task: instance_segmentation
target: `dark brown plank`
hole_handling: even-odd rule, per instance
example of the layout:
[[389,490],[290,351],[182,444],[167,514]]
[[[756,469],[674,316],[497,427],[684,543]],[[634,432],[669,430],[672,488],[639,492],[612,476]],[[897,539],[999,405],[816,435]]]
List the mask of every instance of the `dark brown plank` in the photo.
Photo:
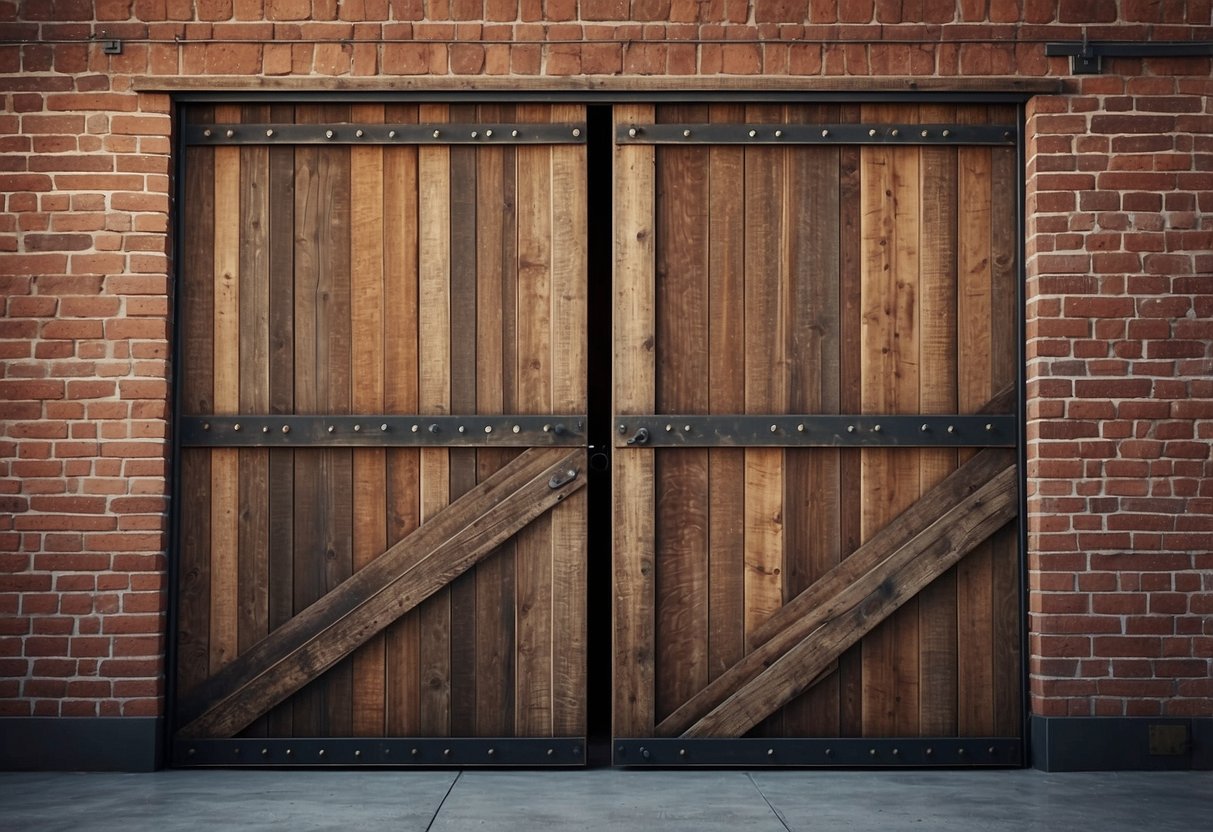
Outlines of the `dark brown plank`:
[[[204,414],[212,411],[213,265],[214,205],[214,149],[193,147],[186,150],[183,208],[187,213],[181,263],[181,405],[183,413]],[[177,653],[177,683],[180,694],[187,694],[208,676],[210,588],[210,451],[205,449],[183,449],[181,457],[181,521],[178,570]],[[190,108],[188,118],[194,121],[213,122],[213,107]]]
[[[477,275],[476,270],[477,192],[476,171],[478,148],[457,145],[450,150],[450,266],[451,409],[456,413],[477,412]],[[457,579],[451,585],[450,677],[451,681],[451,733],[454,737],[475,735],[477,687],[476,671],[477,583],[474,569]],[[450,499],[455,499],[475,486],[477,479],[476,450],[453,448],[450,452]],[[460,105],[449,108],[451,121],[476,123],[477,111],[476,105]]]
[[[656,254],[656,412],[705,413],[709,408],[708,224],[709,220],[708,151],[697,147],[662,147],[657,150],[656,171],[657,245]],[[708,453],[706,449],[672,449],[656,453],[657,512],[655,517],[656,553],[656,717],[661,720],[708,682]],[[706,106],[666,106],[657,110],[658,121],[697,123],[708,119]]]
[[322,599],[228,666],[226,671],[211,677],[184,709],[194,718],[182,730],[182,736],[230,736],[294,691],[339,662],[361,644],[486,556],[497,544],[581,488],[586,480],[581,475],[554,489],[549,484],[553,476],[574,467],[584,470],[585,450],[533,449],[449,506]]
[[[745,368],[743,352],[736,347],[744,341],[744,205],[738,197],[744,190],[743,148],[715,146],[709,148],[709,251],[708,268],[709,290],[709,404],[711,413],[742,413],[745,407]],[[708,675],[711,680],[741,658],[745,651],[744,612],[744,451],[740,449],[712,449],[708,451],[710,500],[709,523],[709,598]],[[713,123],[734,123],[744,121],[744,108],[737,105],[712,105],[708,116]]]

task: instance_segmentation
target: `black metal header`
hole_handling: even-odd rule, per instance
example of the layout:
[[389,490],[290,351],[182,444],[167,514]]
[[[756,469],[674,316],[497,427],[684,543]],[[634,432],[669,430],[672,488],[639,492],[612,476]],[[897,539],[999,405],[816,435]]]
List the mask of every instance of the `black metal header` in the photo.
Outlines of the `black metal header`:
[[1019,738],[980,737],[976,738],[903,738],[891,739],[819,738],[801,739],[673,738],[614,739],[613,744],[613,763],[618,766],[662,767],[829,767],[1019,767],[1023,760],[1023,743]]
[[1071,56],[1071,71],[1075,74],[1097,74],[1102,72],[1102,58],[1176,58],[1213,56],[1213,41],[1136,42],[1132,41],[1084,42],[1062,42],[1048,43],[1045,47],[1046,56]]
[[616,417],[616,447],[872,447],[893,446],[916,447],[1015,447],[1017,431],[1014,415],[758,415],[625,415]]
[[317,738],[258,738],[174,740],[171,765],[178,766],[271,767],[501,767],[517,766],[536,767],[583,766],[586,760],[584,738],[391,738],[387,739]]
[[342,144],[435,145],[468,144],[584,144],[586,140],[586,127],[584,123],[554,124],[468,124],[458,123],[406,124],[258,124],[189,124],[184,127],[183,139],[186,145]]
[[1001,145],[1014,146],[1018,128],[1014,125],[927,124],[708,124],[673,124],[663,123],[622,125],[616,128],[616,141],[621,144],[727,144],[750,145],[810,144],[819,145],[855,144]]
[[581,446],[586,443],[586,416],[574,414],[523,415],[434,415],[283,415],[187,416],[180,419],[180,442],[183,447],[508,447]]

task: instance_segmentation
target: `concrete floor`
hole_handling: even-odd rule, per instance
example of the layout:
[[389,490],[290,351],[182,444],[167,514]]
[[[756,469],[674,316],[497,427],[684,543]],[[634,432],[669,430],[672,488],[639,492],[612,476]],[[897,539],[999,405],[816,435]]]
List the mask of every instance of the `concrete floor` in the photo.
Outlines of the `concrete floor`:
[[725,830],[735,832],[940,830],[1102,832],[1213,832],[1213,772],[1044,774],[1036,771],[823,772],[819,771],[637,771],[599,769],[580,771],[378,771],[372,772],[179,770],[144,774],[0,773],[0,829],[4,832],[109,830],[166,832],[240,829],[423,832],[427,830]]

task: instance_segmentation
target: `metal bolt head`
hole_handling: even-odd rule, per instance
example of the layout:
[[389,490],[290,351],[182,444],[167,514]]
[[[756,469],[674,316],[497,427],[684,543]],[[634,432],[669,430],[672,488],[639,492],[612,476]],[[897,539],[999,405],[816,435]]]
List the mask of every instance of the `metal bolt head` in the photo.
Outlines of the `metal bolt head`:
[[389,138],[396,138],[397,134],[397,130],[389,130],[388,135]]
[[435,423],[430,425],[428,429],[430,433],[435,434],[440,431],[439,425]]
[[874,137],[877,135],[877,131],[873,128],[874,129],[869,129],[868,133],[869,137]]
[[381,427],[380,428],[381,432],[386,432],[389,428],[388,424],[384,423],[379,426]]
[[[485,131],[485,137],[490,139],[493,135],[493,130],[489,129]],[[492,749],[490,749],[491,753]]]
[[280,431],[284,434],[289,434],[290,430],[291,430],[289,425],[283,425]]
[[925,423],[921,425],[920,430],[922,432],[929,432],[929,425]]
[[753,138],[757,136],[757,131],[752,129],[748,132],[749,137]]
[[333,139],[335,134],[333,130],[326,130],[325,135],[326,139]]
[[955,432],[955,426],[950,424],[947,428],[947,432],[951,434]]
[[573,137],[580,137],[581,135],[581,130],[578,128],[573,128],[572,133]]
[[433,138],[437,139],[441,136],[440,130],[435,129],[432,134]]
[[693,431],[693,426],[689,424],[683,426],[683,430],[685,433],[689,433]]
[[781,138],[783,135],[783,131],[781,130],[776,130],[774,134],[776,138]]
[[471,138],[475,139],[479,137],[478,131],[473,130],[470,134]]
[[870,748],[869,753],[870,756],[875,757],[877,754],[877,750],[874,748]]
[[496,752],[494,748],[490,747],[487,751],[488,756],[494,756]]
[[942,136],[946,138],[950,136],[951,134],[950,130],[946,129],[945,128],[942,132]]
[[205,421],[202,425],[202,429],[205,431],[209,431],[211,427],[210,423]]
[[415,433],[419,432],[419,425],[415,424],[414,423],[411,427],[411,432]]
[[546,433],[551,432],[552,428],[550,424],[544,424],[542,427],[542,431]]
[[261,430],[263,434],[269,432],[269,427],[267,426],[262,426]]
[[457,429],[460,434],[462,434],[466,432],[466,427],[463,425],[459,425]]
[[364,136],[364,131],[361,129],[357,129],[355,133],[356,137],[360,138]]
[[827,137],[830,135],[830,131],[827,129],[822,129],[821,134],[822,138]]
[[890,136],[896,137],[899,135],[899,131],[897,128],[893,128],[890,132]]
[[267,137],[273,137],[275,131],[272,129],[266,129],[265,133]]
[[770,425],[770,432],[772,433],[776,433],[778,429],[778,428],[777,424],[774,424]]
[[853,425],[848,425],[847,428],[847,432],[852,434],[855,430],[855,426]]
[[325,756],[325,749],[320,749],[318,752],[318,756],[322,757]]
[[693,132],[689,129],[684,129],[682,134],[684,138],[690,138]]
[[361,751],[356,749],[354,752],[354,755],[356,758],[361,756],[362,752]]
[[673,428],[673,424],[666,424],[665,427],[665,431],[668,432],[672,432]]
[[225,136],[228,138],[233,138],[235,134],[234,130],[229,128],[225,132]]
[[359,424],[355,424],[353,428],[354,432],[360,432],[361,430],[361,425]]
[[512,432],[516,434],[520,433],[520,429],[521,430],[519,425],[514,425],[512,428]]
[[268,756],[269,751],[268,748],[263,747],[260,752],[262,756]]
[[774,749],[772,748],[768,748],[767,752],[767,756],[769,757],[773,757],[775,753]]
[[519,131],[515,129],[511,131],[511,136],[515,138],[519,137]]
[[209,128],[203,129],[203,137],[209,138],[213,135],[213,131]]
[[921,137],[925,138],[929,136],[929,131],[925,129],[921,131]]
[[801,423],[797,425],[797,431],[802,433],[805,432],[805,424]]
[[633,128],[629,128],[628,133],[629,137],[634,138],[638,135],[638,131],[634,126]]
[[625,433],[626,431],[626,425],[624,424],[619,424],[617,428],[617,432],[621,434]]
[[326,429],[328,433],[334,433],[335,431],[335,426],[329,425]]
[[233,430],[236,431],[240,431],[242,426],[238,423],[237,423],[233,425]]
[[873,428],[874,433],[875,432],[881,432],[881,428],[882,429],[880,424],[876,424]]
[[988,432],[992,432],[993,430],[993,424],[989,423],[988,422],[985,426],[985,430]]
[[493,430],[492,426],[490,425],[486,425],[483,431],[487,434],[491,434]]

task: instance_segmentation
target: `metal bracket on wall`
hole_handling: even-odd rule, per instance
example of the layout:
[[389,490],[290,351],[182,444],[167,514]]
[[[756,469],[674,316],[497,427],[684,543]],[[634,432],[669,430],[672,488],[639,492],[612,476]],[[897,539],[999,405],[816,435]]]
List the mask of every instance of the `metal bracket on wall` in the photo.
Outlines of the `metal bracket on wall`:
[[537,144],[585,144],[587,126],[583,123],[553,124],[479,124],[447,123],[417,124],[283,124],[247,123],[243,124],[187,124],[184,128],[184,140],[187,145],[252,145],[271,144],[442,145],[461,144],[484,145]]
[[722,124],[715,123],[680,124],[663,123],[659,124],[629,124],[616,127],[616,141],[620,144],[648,144],[823,145],[853,144],[956,145],[1015,145],[1018,130],[1015,125],[923,124]]
[[1017,767],[1023,764],[1023,742],[1017,738],[908,738],[886,739],[835,738],[779,739],[727,738],[669,738],[615,739],[613,743],[613,763],[618,766],[661,767],[732,766],[741,767],[952,767]]
[[186,447],[507,447],[583,446],[587,443],[586,416],[575,414],[516,415],[329,415],[283,415],[187,416],[180,419],[181,446]]
[[1015,447],[1017,432],[1015,416],[1005,415],[709,415],[646,415],[617,415],[615,423],[616,447],[887,447]]
[[178,740],[173,743],[172,766],[273,767],[499,767],[503,766],[552,767],[583,766],[586,762],[584,738],[566,738],[259,738]]
[[1071,73],[1076,74],[1099,74],[1102,70],[1103,58],[1168,58],[1213,57],[1213,41],[1129,42],[1108,41],[1104,42],[1091,42],[1085,41],[1068,43],[1058,42],[1045,44],[1045,55],[1050,57],[1067,56],[1071,57]]

